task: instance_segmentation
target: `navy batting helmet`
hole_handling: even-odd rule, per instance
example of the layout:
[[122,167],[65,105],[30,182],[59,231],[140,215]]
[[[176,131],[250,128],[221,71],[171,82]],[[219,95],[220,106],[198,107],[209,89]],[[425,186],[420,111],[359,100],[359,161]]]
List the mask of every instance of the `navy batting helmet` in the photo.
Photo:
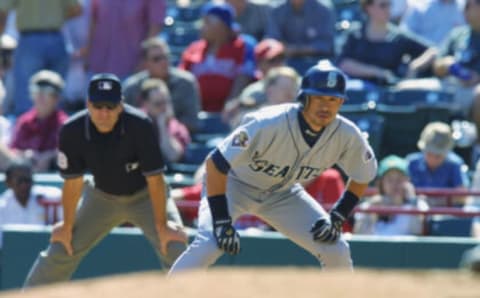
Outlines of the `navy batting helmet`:
[[308,69],[302,79],[301,86],[297,98],[301,102],[305,104],[308,95],[332,96],[337,97],[342,99],[346,99],[346,95],[345,91],[346,85],[346,78],[342,71],[337,68],[328,61],[322,61]]

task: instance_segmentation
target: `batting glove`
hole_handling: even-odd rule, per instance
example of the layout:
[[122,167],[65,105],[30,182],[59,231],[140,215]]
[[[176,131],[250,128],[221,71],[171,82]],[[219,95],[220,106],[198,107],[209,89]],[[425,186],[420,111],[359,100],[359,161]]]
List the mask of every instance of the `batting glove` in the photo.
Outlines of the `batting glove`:
[[217,247],[228,253],[232,255],[238,254],[240,251],[240,237],[238,233],[233,226],[231,218],[228,219],[215,221],[214,220],[213,226],[214,224],[214,235],[217,243]]
[[316,221],[313,225],[310,231],[313,236],[313,240],[321,242],[332,243],[338,240],[341,234],[342,228],[343,223],[345,220],[341,215],[335,212],[330,213],[330,218],[321,218]]

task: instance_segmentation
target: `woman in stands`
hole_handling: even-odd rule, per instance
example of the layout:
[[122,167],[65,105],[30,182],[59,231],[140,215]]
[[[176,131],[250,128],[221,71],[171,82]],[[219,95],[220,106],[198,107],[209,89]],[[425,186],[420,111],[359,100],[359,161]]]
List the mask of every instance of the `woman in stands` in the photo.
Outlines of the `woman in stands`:
[[371,87],[396,84],[400,79],[416,77],[425,70],[429,70],[436,56],[437,51],[424,41],[412,34],[402,31],[396,26],[390,22],[390,14],[391,0],[360,0],[360,4],[366,15],[366,21],[360,25],[354,25],[348,32],[337,63],[342,70],[352,78],[358,79],[366,85]]

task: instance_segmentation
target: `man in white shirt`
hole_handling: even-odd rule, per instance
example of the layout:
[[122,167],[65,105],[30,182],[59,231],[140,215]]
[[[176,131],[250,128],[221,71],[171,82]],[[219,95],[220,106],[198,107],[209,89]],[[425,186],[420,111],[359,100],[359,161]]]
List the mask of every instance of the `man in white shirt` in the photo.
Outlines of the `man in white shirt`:
[[[31,165],[25,162],[14,162],[6,169],[6,184],[8,188],[0,197],[0,232],[3,225],[8,224],[32,224],[37,225],[52,224],[55,219],[61,219],[52,214],[53,208],[46,209],[46,205],[50,203],[54,204],[61,201],[61,190],[56,187],[49,186],[33,185],[32,172]],[[59,216],[63,213],[57,210],[57,215]],[[0,238],[0,247],[1,245],[1,236]]]

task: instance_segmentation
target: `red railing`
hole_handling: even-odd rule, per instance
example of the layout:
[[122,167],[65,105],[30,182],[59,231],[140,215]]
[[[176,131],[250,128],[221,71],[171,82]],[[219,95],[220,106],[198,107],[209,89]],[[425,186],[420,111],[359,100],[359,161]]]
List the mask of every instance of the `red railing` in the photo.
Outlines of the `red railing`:
[[[480,210],[466,210],[460,207],[451,207],[451,200],[453,197],[472,196],[480,196],[480,191],[462,190],[446,188],[417,188],[416,191],[417,195],[424,195],[433,198],[447,198],[447,202],[449,202],[449,206],[445,207],[430,207],[425,209],[421,209],[412,207],[392,206],[372,206],[364,207],[358,206],[354,209],[354,213],[358,212],[363,213],[372,213],[386,215],[400,214],[419,215],[424,215],[424,231],[426,231],[426,217],[430,215],[448,215],[460,217],[469,217],[480,216]],[[45,224],[51,224],[57,221],[58,217],[58,210],[61,203],[59,202],[46,202],[45,201],[41,202],[45,209]],[[180,211],[196,211],[199,206],[199,201],[177,201],[176,203]],[[366,196],[377,194],[378,192],[376,188],[369,188],[366,192]],[[244,218],[246,222],[253,221],[254,216],[247,215]],[[331,205],[322,206],[327,210],[330,210]]]

